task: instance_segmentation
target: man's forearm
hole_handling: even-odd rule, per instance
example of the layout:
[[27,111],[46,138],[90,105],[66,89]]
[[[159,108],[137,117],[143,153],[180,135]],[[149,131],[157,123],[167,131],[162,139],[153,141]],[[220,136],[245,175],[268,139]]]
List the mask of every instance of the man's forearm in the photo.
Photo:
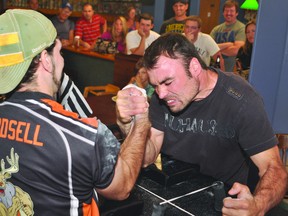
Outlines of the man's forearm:
[[124,141],[121,145],[120,151],[118,155],[117,163],[116,163],[114,176],[112,181],[108,188],[98,191],[107,198],[119,200],[122,200],[127,198],[135,184],[137,178],[139,174],[141,168],[145,150],[147,135],[150,128],[150,122],[147,115],[141,117],[143,118],[135,119],[131,125],[131,130],[128,135]]
[[233,46],[233,43],[231,42],[224,42],[226,43],[221,43],[217,44],[220,49],[220,50],[222,54],[222,51],[230,47],[231,46]]
[[259,209],[263,210],[263,215],[270,209],[279,203],[282,199],[286,192],[287,188],[287,173],[284,167],[280,165],[270,165],[264,175],[261,177],[259,182],[255,190],[254,195],[255,201],[258,208]]
[[136,49],[134,49],[132,53],[138,55],[144,55],[145,49],[145,37],[142,37],[139,45]]
[[122,171],[125,176],[124,181],[122,185],[126,187],[119,190],[125,190],[129,193],[133,187],[135,183],[139,173],[142,166],[142,160],[144,156],[145,149],[148,132],[151,126],[150,122],[147,117],[147,119],[135,119],[133,124],[131,125],[131,129],[121,146],[121,149],[119,154],[118,163],[122,163]]
[[143,165],[141,166],[146,167],[155,162],[159,153],[158,152],[158,151],[156,147],[150,139],[148,138],[146,146],[145,155],[144,154]]
[[231,46],[225,49],[221,50],[221,53],[227,56],[236,56],[238,52],[239,48],[239,46],[233,46],[235,45]]
[[125,137],[127,136],[130,131],[131,127],[133,123],[133,118],[131,117],[130,121],[123,123],[125,122],[121,122],[117,117],[116,123],[117,121],[117,124]]

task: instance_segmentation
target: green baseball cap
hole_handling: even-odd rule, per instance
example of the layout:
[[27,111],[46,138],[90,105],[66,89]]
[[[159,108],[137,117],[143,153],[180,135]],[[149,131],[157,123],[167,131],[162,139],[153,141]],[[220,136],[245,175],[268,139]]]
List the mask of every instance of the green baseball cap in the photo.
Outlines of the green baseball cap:
[[0,94],[5,94],[11,91],[19,84],[26,73],[34,57],[53,44],[57,35],[56,30],[50,20],[39,12],[33,10],[17,9],[11,9],[13,10],[8,10],[0,16],[0,24],[1,22],[0,31]]

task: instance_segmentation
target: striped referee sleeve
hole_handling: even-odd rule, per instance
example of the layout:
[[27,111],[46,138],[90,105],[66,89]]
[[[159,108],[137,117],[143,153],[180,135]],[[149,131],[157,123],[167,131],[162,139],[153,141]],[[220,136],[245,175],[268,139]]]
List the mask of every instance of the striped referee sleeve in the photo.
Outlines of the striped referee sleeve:
[[74,83],[69,77],[69,76],[64,73],[63,75],[63,79],[61,85],[61,86],[58,92],[58,102],[62,104],[65,109],[74,112],[78,113],[80,117],[90,117],[93,112],[89,105],[80,91]]

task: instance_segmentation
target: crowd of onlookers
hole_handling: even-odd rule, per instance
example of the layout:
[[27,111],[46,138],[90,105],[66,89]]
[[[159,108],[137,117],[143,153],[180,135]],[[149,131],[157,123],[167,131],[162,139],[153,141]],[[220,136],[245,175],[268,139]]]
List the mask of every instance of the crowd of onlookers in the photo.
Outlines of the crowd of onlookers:
[[[85,3],[82,7],[82,17],[74,23],[69,17],[72,13],[73,7],[69,2],[64,3],[59,10],[59,13],[51,19],[56,29],[63,46],[72,45],[77,37],[77,44],[84,49],[89,49],[93,50],[97,44],[97,40],[100,38],[105,41],[112,41],[117,43],[117,52],[128,54],[144,55],[145,49],[155,40],[161,35],[168,32],[175,32],[184,34],[195,46],[200,56],[208,66],[215,66],[220,68],[224,71],[236,71],[248,80],[248,76],[256,26],[255,20],[250,21],[245,25],[237,19],[239,8],[238,2],[233,0],[229,0],[224,3],[223,10],[224,22],[213,28],[210,34],[201,32],[201,26],[205,25],[199,16],[187,16],[187,12],[189,5],[189,0],[174,0],[173,5],[174,17],[164,21],[160,29],[159,33],[152,30],[154,27],[154,17],[147,13],[136,14],[136,8],[132,6],[128,8],[125,15],[116,17],[111,25],[107,23],[107,20],[102,16],[96,13],[90,3]],[[36,0],[28,0],[31,9],[37,10],[38,5]]]

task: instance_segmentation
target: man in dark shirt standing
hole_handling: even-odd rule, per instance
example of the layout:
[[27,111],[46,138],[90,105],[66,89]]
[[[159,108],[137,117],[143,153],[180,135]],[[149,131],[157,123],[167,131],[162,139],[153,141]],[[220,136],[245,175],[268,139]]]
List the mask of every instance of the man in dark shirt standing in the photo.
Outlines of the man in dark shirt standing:
[[165,21],[164,22],[161,27],[160,31],[160,35],[161,34],[168,32],[174,32],[183,33],[184,26],[186,17],[188,16],[186,14],[189,6],[188,2],[190,2],[187,0],[174,0],[173,9],[175,16]]

